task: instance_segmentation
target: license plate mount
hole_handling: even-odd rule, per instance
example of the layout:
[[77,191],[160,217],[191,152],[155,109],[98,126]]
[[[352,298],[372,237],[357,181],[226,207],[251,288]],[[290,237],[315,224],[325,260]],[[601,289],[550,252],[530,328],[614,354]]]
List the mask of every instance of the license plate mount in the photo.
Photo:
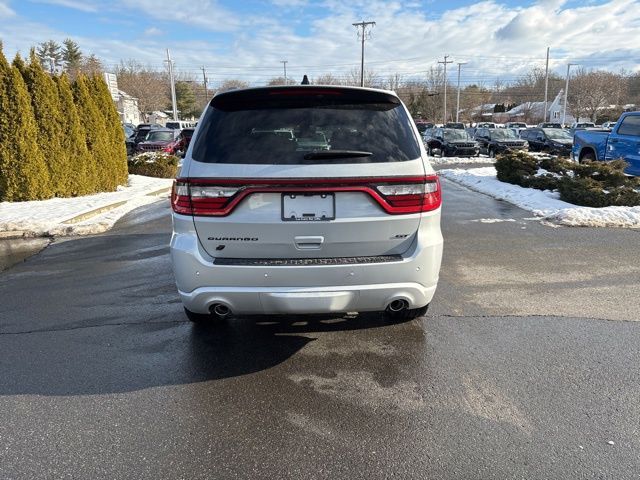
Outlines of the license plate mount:
[[296,193],[282,193],[282,202],[281,217],[283,221],[315,222],[320,221],[329,221],[335,219],[335,193],[316,193],[312,194]]

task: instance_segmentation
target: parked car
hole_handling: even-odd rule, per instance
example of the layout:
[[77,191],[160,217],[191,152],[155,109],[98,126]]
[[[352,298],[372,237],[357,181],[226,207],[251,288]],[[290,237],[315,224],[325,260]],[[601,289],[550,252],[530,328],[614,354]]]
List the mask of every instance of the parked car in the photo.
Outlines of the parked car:
[[561,123],[553,122],[542,122],[537,125],[537,128],[553,128],[562,129],[563,127]]
[[445,124],[445,128],[461,129],[465,129],[464,123],[458,122],[448,122]]
[[571,129],[575,130],[582,129],[592,128],[596,128],[596,127],[595,123],[591,122],[577,122],[572,124]]
[[185,154],[190,144],[195,128],[185,128],[181,130],[181,131],[173,145],[171,153],[181,156]]
[[525,129],[520,133],[520,137],[528,142],[530,151],[535,151],[546,152],[560,156],[569,156],[571,152],[571,148],[573,140],[572,136],[566,130],[559,128],[536,128]]
[[623,113],[611,131],[603,131],[587,130],[575,132],[572,154],[573,159],[578,162],[595,161],[608,161],[623,158],[629,165],[625,172],[630,175],[640,176],[640,111]]
[[150,131],[162,128],[161,126],[154,124],[139,124],[136,130],[136,133],[133,139],[134,146],[137,146],[140,142],[144,141]]
[[174,144],[179,134],[178,131],[171,129],[151,129],[148,133],[143,141],[139,142],[136,147],[136,152],[141,153],[151,151],[164,151],[168,153],[173,153]]
[[617,122],[615,121],[607,121],[602,124],[602,128],[611,129],[614,127]]
[[194,128],[195,126],[195,122],[187,121],[167,121],[165,124],[165,128],[167,128],[177,130],[181,130],[187,128]]
[[[177,287],[187,315],[192,321],[208,321],[236,314],[292,314],[382,311],[395,318],[408,319],[423,315],[436,290],[442,253],[440,222],[441,192],[438,177],[428,163],[407,109],[396,95],[382,90],[345,87],[302,85],[231,90],[214,96],[202,116],[181,170],[189,174],[176,179],[172,193],[173,231],[170,250]],[[330,150],[299,149],[296,139],[308,131],[323,132],[329,141]],[[278,135],[253,135],[253,129],[290,129],[294,130],[295,140]]]
[[476,124],[476,128],[497,128],[495,123],[493,122],[481,122]]
[[527,150],[529,146],[527,141],[520,139],[512,129],[497,129],[481,128],[476,130],[475,139],[478,144],[481,154],[486,154],[490,157],[494,158],[499,153],[514,150]]
[[430,122],[418,121],[416,121],[416,126],[420,134],[423,135],[425,131],[426,130],[434,127],[434,124]]
[[523,129],[527,128],[527,124],[522,122],[508,122],[505,124],[505,128],[512,129]]
[[428,140],[427,145],[429,155],[455,156],[462,157],[477,156],[479,152],[479,148],[477,143],[464,129],[442,128],[438,128],[433,131],[430,139]]

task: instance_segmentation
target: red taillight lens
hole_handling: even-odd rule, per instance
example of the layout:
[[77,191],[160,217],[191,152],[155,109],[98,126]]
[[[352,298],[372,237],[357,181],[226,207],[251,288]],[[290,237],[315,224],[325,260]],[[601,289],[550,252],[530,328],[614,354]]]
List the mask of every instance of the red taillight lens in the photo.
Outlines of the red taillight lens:
[[173,211],[179,214],[191,215],[193,214],[189,192],[189,187],[187,183],[177,180],[173,182],[171,201]]
[[428,176],[423,182],[415,183],[410,183],[377,185],[376,189],[382,196],[384,200],[392,209],[389,213],[400,214],[414,213],[431,211],[440,207],[441,203],[441,192],[438,176]]
[[183,181],[175,180],[172,193],[172,204],[173,210],[177,213],[189,215],[214,216],[224,215],[228,213],[227,208],[233,197],[241,189],[238,187],[193,184]]

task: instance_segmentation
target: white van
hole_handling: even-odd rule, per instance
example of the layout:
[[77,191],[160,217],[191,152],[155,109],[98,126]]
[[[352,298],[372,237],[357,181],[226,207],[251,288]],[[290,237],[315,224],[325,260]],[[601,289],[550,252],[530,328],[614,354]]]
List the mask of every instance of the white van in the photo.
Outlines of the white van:
[[165,127],[171,129],[177,130],[181,130],[185,128],[191,128],[195,127],[196,122],[180,121],[167,121]]

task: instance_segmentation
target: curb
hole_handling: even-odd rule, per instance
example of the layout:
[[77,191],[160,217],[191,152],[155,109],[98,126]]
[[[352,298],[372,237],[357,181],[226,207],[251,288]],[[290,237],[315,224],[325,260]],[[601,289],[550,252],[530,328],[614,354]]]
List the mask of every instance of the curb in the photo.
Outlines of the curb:
[[146,196],[159,196],[165,193],[170,193],[172,188],[173,187],[167,187],[153,192],[147,193]]
[[23,238],[32,238],[35,236],[49,236],[44,234],[42,235],[35,235],[34,232],[26,231],[2,231],[0,234],[0,240],[18,239]]
[[81,214],[61,222],[63,224],[72,224],[79,223],[92,217],[119,207],[127,203],[129,201],[126,200],[107,205]]

